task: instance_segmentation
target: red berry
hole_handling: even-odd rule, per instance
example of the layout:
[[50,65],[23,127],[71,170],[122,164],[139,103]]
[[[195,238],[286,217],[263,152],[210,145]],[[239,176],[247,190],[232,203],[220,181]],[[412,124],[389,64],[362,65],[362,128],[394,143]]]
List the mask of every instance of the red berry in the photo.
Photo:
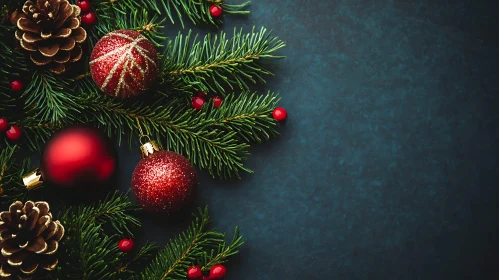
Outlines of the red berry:
[[192,266],[188,268],[187,273],[187,278],[190,279],[197,279],[202,277],[202,271],[200,267],[196,265],[197,266]]
[[201,109],[203,106],[205,102],[205,100],[203,98],[199,97],[194,97],[192,101],[192,107],[197,110],[201,110]]
[[95,24],[97,19],[95,13],[91,12],[88,12],[82,16],[82,22],[87,25],[93,25]]
[[199,91],[196,96],[199,97],[203,98],[203,99],[207,97],[207,94],[205,92]]
[[125,239],[120,240],[118,246],[118,247],[121,252],[127,253],[132,251],[134,246],[134,243],[132,239],[128,239],[124,238]]
[[19,139],[21,135],[21,131],[19,127],[16,125],[12,125],[9,130],[6,131],[6,135],[10,140],[14,141]]
[[2,117],[1,119],[0,117],[0,132],[1,132],[5,131],[8,127],[8,122],[6,118]]
[[86,12],[90,11],[90,6],[91,8],[90,2],[87,0],[80,0],[82,1],[78,1],[77,5],[79,6],[82,12]]
[[213,96],[214,107],[216,108],[220,107],[223,101],[221,97],[217,96],[215,96],[214,98]]
[[15,80],[10,82],[11,89],[14,91],[21,91],[23,89],[23,85],[21,81],[17,80]]
[[210,279],[219,279],[223,278],[226,274],[226,269],[224,265],[220,264],[213,266],[210,271]]
[[273,112],[273,118],[278,121],[284,121],[287,117],[287,113],[285,109],[281,108],[276,108]]
[[209,10],[212,17],[218,17],[222,15],[223,9],[219,6],[215,4],[214,4],[210,6]]

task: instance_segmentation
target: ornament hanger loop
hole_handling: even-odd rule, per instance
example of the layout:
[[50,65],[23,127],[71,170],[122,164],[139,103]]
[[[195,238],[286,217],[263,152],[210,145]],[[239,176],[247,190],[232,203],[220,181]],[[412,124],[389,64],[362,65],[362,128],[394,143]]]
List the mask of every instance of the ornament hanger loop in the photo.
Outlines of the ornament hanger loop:
[[[139,141],[141,144],[142,145],[143,145],[148,142],[151,142],[151,140],[149,136],[150,135],[145,134],[147,135],[142,134],[141,136],[140,134]],[[144,143],[143,139],[147,139],[146,140]]]

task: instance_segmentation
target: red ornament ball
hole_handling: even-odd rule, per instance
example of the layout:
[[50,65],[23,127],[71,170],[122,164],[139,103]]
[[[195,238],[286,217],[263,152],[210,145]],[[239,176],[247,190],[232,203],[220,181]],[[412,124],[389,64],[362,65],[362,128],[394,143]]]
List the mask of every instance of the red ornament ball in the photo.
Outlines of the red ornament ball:
[[158,55],[154,46],[148,39],[137,31],[129,30],[117,30],[106,35],[98,41],[93,50],[90,59],[90,71],[93,79],[96,84],[102,91],[111,96],[125,98],[139,95],[149,89],[153,82],[157,76],[158,66]]
[[217,96],[213,97],[213,99],[214,107],[216,108],[220,107],[223,101],[223,99],[221,97]]
[[214,4],[210,6],[209,10],[212,17],[218,17],[222,15],[223,11],[223,9],[219,6],[215,4]]
[[5,131],[8,127],[8,122],[6,118],[5,117],[1,117],[3,118],[0,118],[0,132],[1,132]]
[[23,89],[23,85],[21,81],[19,80],[14,80],[10,82],[11,89],[14,91],[21,91]]
[[201,110],[205,102],[205,100],[203,98],[199,97],[194,97],[192,100],[192,107],[197,110]]
[[281,108],[276,108],[275,110],[274,108],[273,114],[272,112],[273,118],[277,121],[282,121],[286,120],[287,116],[287,113],[285,109]]
[[44,147],[42,152],[40,166],[43,181],[62,188],[71,188],[76,189],[82,187],[91,187],[96,188],[104,185],[109,182],[117,167],[117,159],[116,152],[111,143],[108,137],[104,135],[101,131],[93,127],[85,125],[75,125],[59,131],[50,138]]
[[200,267],[196,265],[197,266],[192,266],[188,268],[187,273],[187,278],[190,279],[197,279],[202,277],[202,271]]
[[96,14],[92,12],[88,12],[82,16],[82,23],[84,23],[86,25],[94,25],[96,23],[97,19]]
[[161,150],[155,152],[140,160],[133,173],[132,178],[132,189],[137,202],[146,212],[151,213],[171,214],[179,211],[193,199],[194,191],[198,184],[198,179],[194,168],[190,161],[181,155],[171,151]]
[[91,5],[89,1],[87,0],[82,0],[77,2],[78,8],[79,6],[82,12],[86,12],[90,11]]
[[225,277],[226,273],[226,269],[224,265],[220,264],[213,266],[210,271],[210,279],[220,279],[224,277]]
[[132,251],[134,246],[134,243],[132,239],[128,239],[124,238],[125,239],[120,240],[118,244],[118,247],[120,251],[124,253],[128,253]]
[[6,134],[7,138],[13,141],[14,141],[18,140],[21,136],[21,132],[20,128],[16,125],[12,125],[9,130],[6,131]]

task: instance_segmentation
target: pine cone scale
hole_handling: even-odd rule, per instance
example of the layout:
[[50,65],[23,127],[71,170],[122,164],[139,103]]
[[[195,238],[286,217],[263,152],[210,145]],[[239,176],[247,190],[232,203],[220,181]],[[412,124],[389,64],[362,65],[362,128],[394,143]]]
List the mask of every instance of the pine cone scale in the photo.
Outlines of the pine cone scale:
[[30,58],[36,65],[40,66],[47,65],[52,72],[59,73],[66,72],[68,64],[80,60],[82,56],[80,45],[87,39],[87,33],[81,26],[81,10],[78,6],[70,4],[67,0],[38,0],[36,1],[26,1],[21,11],[16,11],[11,14],[10,21],[18,27],[15,36],[22,48],[30,53]]

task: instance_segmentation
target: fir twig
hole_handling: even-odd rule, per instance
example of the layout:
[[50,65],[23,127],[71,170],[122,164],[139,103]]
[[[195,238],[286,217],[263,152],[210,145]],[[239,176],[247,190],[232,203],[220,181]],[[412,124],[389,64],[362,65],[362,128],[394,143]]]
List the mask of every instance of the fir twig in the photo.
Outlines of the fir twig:
[[[225,242],[225,234],[212,230],[208,230],[207,227],[209,220],[208,209],[206,208],[203,210],[199,209],[199,215],[187,230],[174,239],[162,250],[161,250],[156,258],[145,270],[141,275],[141,279],[146,280],[152,279],[163,280],[172,280],[185,278],[185,274],[187,267],[193,264],[198,260],[203,259],[207,264],[211,260],[207,253],[210,248],[220,248]],[[234,243],[236,245],[231,252],[235,252],[237,247],[242,245],[242,239],[237,238],[241,241]]]
[[194,24],[206,24],[217,27],[223,22],[220,18],[217,19],[212,17],[209,11],[210,5],[215,4],[220,5],[223,9],[225,14],[249,14],[249,11],[244,9],[249,5],[250,1],[240,4],[228,4],[221,0],[164,0],[160,1],[150,0],[97,0],[96,3],[101,8],[111,8],[118,12],[125,13],[144,7],[148,7],[149,9],[167,19],[173,24],[178,21],[184,28],[184,16]]
[[72,111],[80,112],[76,109],[77,105],[72,97],[67,94],[70,83],[70,81],[62,77],[57,77],[50,72],[37,70],[33,73],[31,82],[28,87],[24,92],[22,96],[25,100],[25,111],[34,118],[39,120],[41,123],[47,121],[53,123],[58,123],[70,121]]
[[284,58],[275,54],[280,49],[284,47],[285,43],[276,37],[272,37],[270,32],[263,28],[257,33],[253,27],[252,32],[245,34],[235,28],[233,37],[229,40],[224,32],[214,36],[207,34],[202,41],[198,41],[196,36],[193,40],[191,31],[185,38],[180,34],[173,40],[168,43],[161,65],[161,74],[167,83],[180,79],[185,85],[208,92],[216,92],[223,94],[227,85],[232,91],[236,88],[245,91],[249,90],[249,83],[254,84],[258,81],[265,83],[263,76],[273,74],[262,66],[261,60],[268,60]]
[[[128,214],[136,209],[126,195],[119,195],[117,192],[101,202],[89,206],[69,207],[60,217],[61,222],[65,227],[68,238],[64,238],[62,242],[62,255],[60,259],[64,260],[59,271],[58,279],[77,279],[82,280],[111,279],[117,275],[121,261],[119,257],[120,253],[116,245],[119,239],[125,233],[132,235],[130,228],[139,226],[140,222],[135,218]],[[103,227],[108,225],[113,229],[111,233]]]
[[25,186],[23,186],[21,178],[29,167],[29,160],[25,160],[20,164],[17,163],[14,156],[19,146],[13,146],[11,147],[5,147],[0,150],[0,204],[3,210],[14,201],[19,200],[24,201],[27,196],[27,192]]

